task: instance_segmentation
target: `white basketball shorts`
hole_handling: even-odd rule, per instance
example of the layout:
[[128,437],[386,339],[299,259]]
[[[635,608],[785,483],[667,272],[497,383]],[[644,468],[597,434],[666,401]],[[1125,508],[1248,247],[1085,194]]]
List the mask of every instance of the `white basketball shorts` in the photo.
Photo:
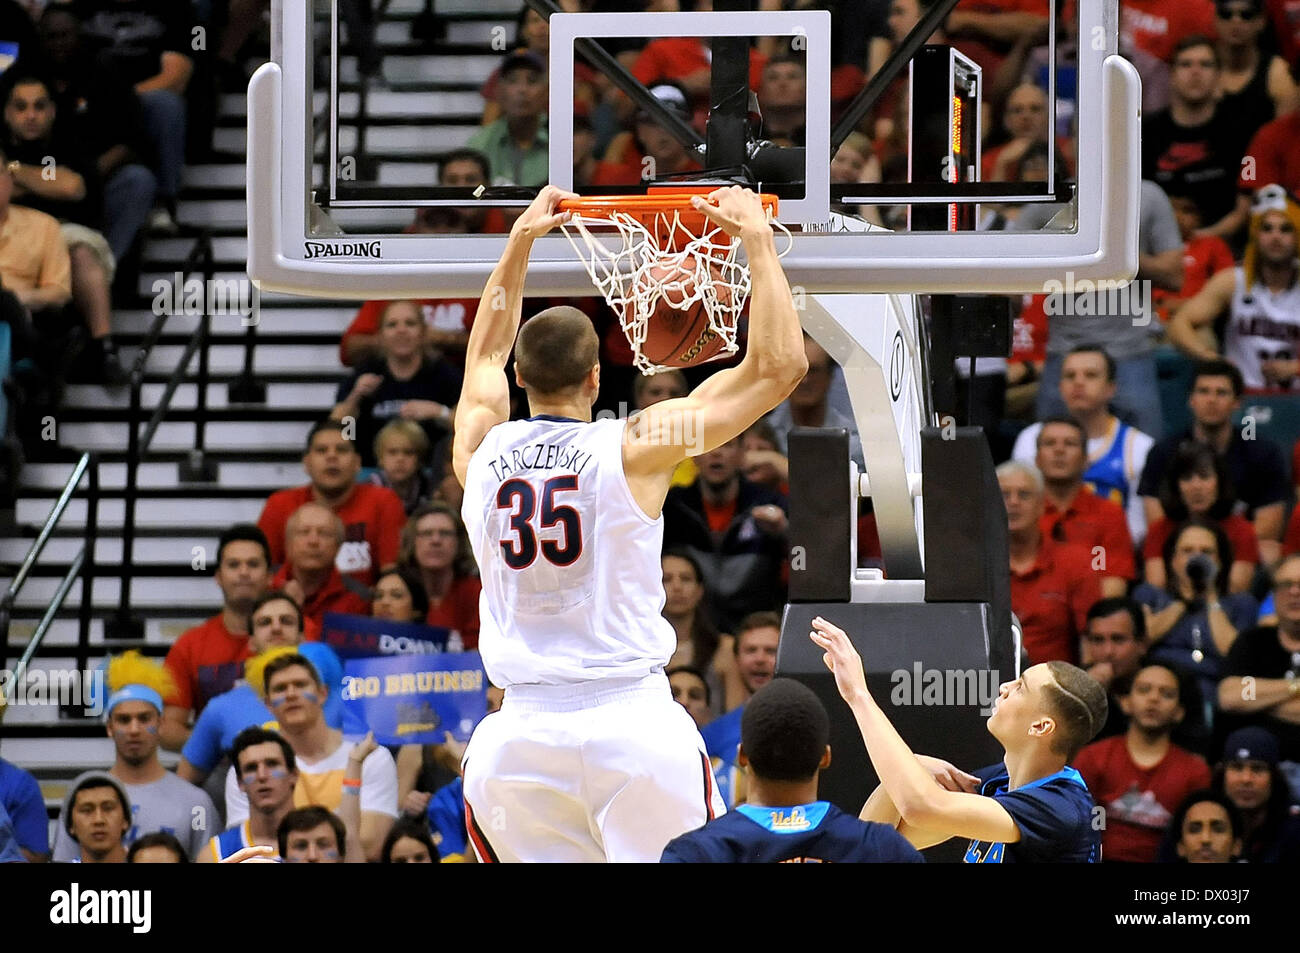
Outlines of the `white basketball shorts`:
[[546,686],[525,685],[508,688],[501,710],[486,717],[475,730],[464,756],[464,791],[468,837],[481,862],[658,862],[667,842],[725,812],[699,730],[685,709],[673,700],[666,677],[658,673],[638,680],[603,680],[586,685]]

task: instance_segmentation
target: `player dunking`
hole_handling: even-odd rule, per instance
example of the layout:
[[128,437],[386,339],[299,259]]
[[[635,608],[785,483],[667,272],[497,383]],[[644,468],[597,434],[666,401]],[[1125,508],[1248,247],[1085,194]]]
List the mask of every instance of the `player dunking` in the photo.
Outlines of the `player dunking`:
[[[520,326],[523,286],[532,243],[567,218],[556,205],[570,194],[548,186],[514,224],[502,258],[489,279],[468,342],[463,392],[456,411],[453,467],[465,491],[463,514],[482,576],[480,651],[489,679],[506,691],[501,710],[479,723],[464,757],[464,787],[467,827],[474,850],[483,861],[657,861],[668,841],[724,811],[698,729],[673,698],[663,671],[675,648],[675,632],[663,616],[661,509],[677,463],[726,443],[787,397],[806,371],[802,334],[765,211],[755,193],[733,186],[693,200],[695,208],[744,244],[752,277],[748,352],[738,366],[720,371],[684,398],[664,402],[627,420],[591,420],[600,381],[599,342],[589,318],[573,307],[550,308]],[[515,380],[525,389],[532,417],[510,422],[506,368],[513,347]]]

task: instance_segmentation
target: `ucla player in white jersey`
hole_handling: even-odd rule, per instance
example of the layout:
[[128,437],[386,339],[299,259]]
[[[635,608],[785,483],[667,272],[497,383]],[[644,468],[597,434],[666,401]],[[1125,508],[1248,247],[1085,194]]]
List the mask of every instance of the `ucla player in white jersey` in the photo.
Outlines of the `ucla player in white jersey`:
[[[501,710],[480,722],[464,756],[466,825],[475,852],[482,861],[657,861],[668,841],[724,812],[702,741],[691,717],[673,700],[664,669],[676,646],[675,632],[660,613],[665,600],[660,565],[663,502],[677,464],[731,440],[788,396],[806,371],[802,334],[765,211],[754,193],[734,186],[693,201],[697,209],[743,243],[752,276],[748,351],[739,365],[716,373],[688,396],[663,402],[626,420],[591,420],[600,381],[599,342],[589,318],[574,308],[549,308],[519,328],[524,280],[532,242],[566,219],[556,204],[571,195],[548,185],[512,228],[504,255],[489,280],[468,341],[464,386],[456,414],[453,467],[465,490],[463,514],[482,576],[480,649],[487,675],[505,694]],[[509,422],[508,361],[513,347],[515,380],[527,391],[531,417]]]

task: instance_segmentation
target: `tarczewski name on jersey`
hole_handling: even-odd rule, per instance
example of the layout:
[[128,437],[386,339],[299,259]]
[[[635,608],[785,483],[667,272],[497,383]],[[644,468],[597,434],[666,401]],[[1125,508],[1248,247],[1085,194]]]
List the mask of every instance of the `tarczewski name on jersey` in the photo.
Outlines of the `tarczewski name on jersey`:
[[497,461],[489,461],[488,465],[498,480],[518,471],[532,469],[553,469],[569,470],[580,475],[594,454],[573,447],[551,443],[535,443],[511,450],[509,458],[504,455],[498,455]]

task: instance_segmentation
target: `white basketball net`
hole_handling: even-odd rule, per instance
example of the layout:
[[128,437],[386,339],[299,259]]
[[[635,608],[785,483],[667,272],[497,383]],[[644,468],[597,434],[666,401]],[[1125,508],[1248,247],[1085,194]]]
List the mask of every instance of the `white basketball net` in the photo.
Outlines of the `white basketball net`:
[[[703,302],[711,330],[722,340],[722,348],[710,361],[737,352],[737,323],[751,289],[749,269],[737,261],[739,241],[733,242],[724,230],[706,221],[706,231],[697,236],[681,224],[678,210],[656,212],[648,224],[625,212],[575,213],[562,228],[593,281],[617,315],[633,351],[635,365],[646,375],[669,369],[652,361],[642,352],[650,321],[660,301],[677,310],[688,310]],[[592,227],[617,227],[618,234],[595,235]],[[678,250],[662,248],[659,236],[677,240]],[[667,271],[665,276],[656,275],[654,270]]]

